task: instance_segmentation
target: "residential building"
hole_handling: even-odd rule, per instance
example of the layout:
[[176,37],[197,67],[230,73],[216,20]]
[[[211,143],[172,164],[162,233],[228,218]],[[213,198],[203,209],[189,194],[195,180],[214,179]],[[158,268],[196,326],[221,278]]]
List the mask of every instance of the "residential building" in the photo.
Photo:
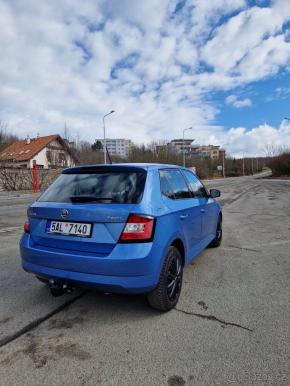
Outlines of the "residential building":
[[58,135],[51,135],[40,137],[16,141],[3,150],[0,154],[0,165],[3,165],[7,167],[32,168],[35,161],[38,168],[46,169],[61,167],[69,167],[74,166],[77,161],[76,157],[71,149],[66,142]]
[[177,152],[178,153],[183,153],[184,150],[187,156],[191,154],[192,148],[192,144],[194,140],[195,139],[173,139],[168,145],[170,149]]
[[208,157],[214,160],[222,160],[225,154],[225,150],[221,148],[217,145],[202,145],[200,146],[195,146],[192,150],[192,155],[194,155],[204,157]]
[[[106,146],[108,151],[110,155],[115,155],[119,156],[123,158],[127,158],[129,156],[130,150],[133,144],[131,140],[129,139],[118,138],[116,139],[107,138],[106,141]],[[96,139],[96,141],[101,141],[103,147],[104,145],[104,139]]]
[[221,148],[217,145],[194,145],[194,139],[180,139],[175,139],[169,142],[167,146],[172,150],[178,153],[183,153],[183,148],[185,151],[185,155],[188,157],[192,156],[203,157],[208,157],[214,160],[222,160],[225,154],[225,150]]

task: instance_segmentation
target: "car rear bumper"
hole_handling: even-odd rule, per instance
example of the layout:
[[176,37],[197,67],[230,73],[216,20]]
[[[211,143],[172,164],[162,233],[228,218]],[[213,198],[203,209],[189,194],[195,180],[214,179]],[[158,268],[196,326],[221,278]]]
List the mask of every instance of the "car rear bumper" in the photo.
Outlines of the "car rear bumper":
[[20,243],[20,251],[22,259],[22,265],[24,270],[46,278],[57,278],[72,282],[79,286],[88,287],[92,287],[110,292],[135,293],[144,293],[150,291],[157,285],[161,268],[163,252],[161,247],[154,243],[117,244],[109,255],[105,257],[95,256],[91,253],[88,254],[39,246],[35,246],[30,240],[30,235],[24,234]]

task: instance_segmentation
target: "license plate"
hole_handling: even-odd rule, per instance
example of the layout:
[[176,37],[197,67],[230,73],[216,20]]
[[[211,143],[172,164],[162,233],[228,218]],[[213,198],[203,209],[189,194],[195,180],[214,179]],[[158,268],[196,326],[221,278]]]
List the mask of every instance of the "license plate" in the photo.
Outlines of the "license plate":
[[84,237],[90,237],[91,235],[91,231],[92,225],[87,223],[68,222],[56,221],[47,221],[46,228],[46,232],[49,233],[68,235]]

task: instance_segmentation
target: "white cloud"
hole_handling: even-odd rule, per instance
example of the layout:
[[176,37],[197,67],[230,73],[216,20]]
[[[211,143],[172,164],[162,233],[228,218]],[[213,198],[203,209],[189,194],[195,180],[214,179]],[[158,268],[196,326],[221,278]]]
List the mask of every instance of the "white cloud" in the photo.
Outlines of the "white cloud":
[[[234,88],[276,73],[282,69],[289,72],[290,44],[286,33],[282,28],[285,21],[290,18],[290,3],[283,0],[274,1],[271,7],[248,7],[245,0],[217,0],[213,2],[201,0],[188,0],[178,14],[174,13],[178,0],[154,0],[139,2],[131,0],[109,1],[82,0],[81,5],[78,0],[39,2],[29,0],[25,2],[5,0],[0,3],[0,47],[1,51],[0,72],[0,119],[6,121],[12,131],[23,136],[57,132],[61,132],[66,121],[74,136],[78,131],[82,138],[91,141],[102,134],[101,123],[102,115],[111,109],[117,110],[108,120],[108,136],[129,137],[138,142],[180,136],[182,128],[193,125],[195,137],[204,142],[227,143],[227,134],[223,127],[213,124],[220,109],[208,99],[212,90],[232,90],[227,102],[237,108],[251,106],[251,100],[236,98]],[[229,135],[234,136],[241,132],[233,128]],[[241,137],[248,138],[246,131]]]
[[270,37],[266,39],[258,46],[249,52],[237,67],[236,71],[240,73],[241,77],[245,79],[248,82],[252,81],[256,81],[270,75],[275,75],[283,65],[286,66],[290,63],[290,43],[286,42],[283,34],[274,37]]
[[239,98],[235,95],[229,95],[228,97],[227,95],[226,102],[227,104],[237,108],[249,107],[253,104],[252,103],[251,99],[247,98],[243,99],[237,99]]
[[[188,4],[191,20],[191,26],[190,33],[192,37],[197,38],[202,42],[202,38],[209,35],[213,28],[219,20],[223,17],[238,11],[246,7],[246,0],[217,0],[213,1],[197,0],[190,0],[186,3]],[[188,9],[185,10],[188,12]]]
[[149,31],[153,31],[157,30],[163,26],[163,22],[166,17],[170,1],[169,0],[147,1],[118,0],[103,0],[102,3],[103,12],[114,18],[121,19],[131,24],[140,26],[144,32]]
[[248,131],[244,127],[232,128],[228,131],[226,138],[228,145],[226,147],[229,152],[237,157],[250,156],[266,156],[266,148],[270,146],[276,149],[290,149],[290,125],[288,121],[283,121],[278,128],[265,124],[260,125]]
[[218,27],[214,36],[211,40],[207,42],[201,52],[201,58],[208,64],[214,68],[216,73],[222,74],[231,80],[235,79],[235,84],[241,84],[255,80],[261,79],[269,75],[277,73],[280,67],[289,65],[290,57],[290,43],[285,41],[285,33],[281,31],[283,26],[290,18],[290,3],[283,0],[273,1],[273,7],[254,7],[246,9],[231,18],[224,24]]
[[283,99],[287,98],[287,97],[290,93],[290,87],[279,87],[275,89],[276,96],[280,99]]

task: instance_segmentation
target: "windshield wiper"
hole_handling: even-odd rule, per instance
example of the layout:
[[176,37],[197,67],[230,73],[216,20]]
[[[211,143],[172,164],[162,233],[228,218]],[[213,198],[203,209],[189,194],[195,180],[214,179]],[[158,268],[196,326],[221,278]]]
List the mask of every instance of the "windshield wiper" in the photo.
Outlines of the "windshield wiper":
[[74,195],[76,196],[71,196],[70,199],[73,202],[95,202],[104,201],[117,202],[111,197],[97,197],[93,195]]

